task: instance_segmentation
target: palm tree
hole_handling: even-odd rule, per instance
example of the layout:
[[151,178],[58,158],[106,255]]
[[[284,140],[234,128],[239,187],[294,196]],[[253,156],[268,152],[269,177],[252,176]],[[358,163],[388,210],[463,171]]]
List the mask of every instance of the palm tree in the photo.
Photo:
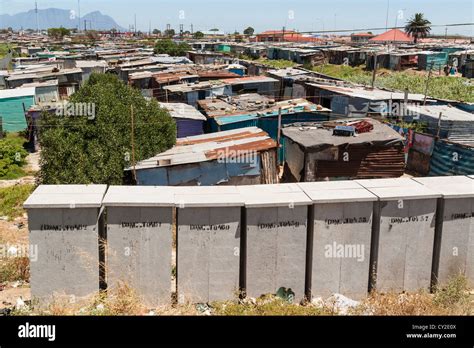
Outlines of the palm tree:
[[432,23],[429,20],[425,19],[423,13],[416,13],[407,23],[405,27],[405,32],[409,34],[414,37],[414,42],[417,43],[418,38],[424,38],[428,35],[431,30],[430,24]]

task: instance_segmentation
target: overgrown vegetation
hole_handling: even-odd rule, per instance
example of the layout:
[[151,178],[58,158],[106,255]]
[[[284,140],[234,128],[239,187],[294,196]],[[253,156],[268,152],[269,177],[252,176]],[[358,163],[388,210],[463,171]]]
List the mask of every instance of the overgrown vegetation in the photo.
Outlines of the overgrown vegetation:
[[26,163],[26,159],[28,152],[24,148],[25,139],[20,136],[16,134],[9,134],[4,138],[0,140],[0,180],[6,180],[15,179],[25,175],[24,169],[23,168]]
[[81,89],[71,97],[70,102],[76,105],[94,105],[94,117],[76,116],[59,116],[45,112],[40,119],[40,142],[42,149],[40,164],[39,181],[43,184],[123,184],[124,170],[132,164],[131,117],[133,105],[134,125],[134,149],[136,162],[151,157],[173,146],[176,138],[176,125],[166,110],[160,108],[156,100],[147,101],[138,90],[126,85],[113,74],[93,74]]
[[191,48],[187,43],[183,42],[177,43],[170,39],[163,39],[156,42],[154,50],[155,54],[167,54],[171,56],[186,56],[186,52],[190,50],[191,50]]
[[[456,100],[468,102],[474,102],[474,87],[469,79],[465,78],[445,76],[432,76],[429,82],[428,89],[428,95],[435,98]],[[407,88],[410,93],[417,93],[424,94],[426,86],[428,72],[424,75],[412,73],[408,71],[400,72],[396,72],[384,69],[378,70],[375,82],[375,86],[403,91]],[[325,64],[325,65],[313,67],[314,71],[318,72],[359,84],[370,85],[372,78],[372,72],[364,70],[364,66],[354,67],[339,65]]]
[[299,64],[292,61],[282,59],[280,60],[273,60],[266,58],[260,58],[256,59],[252,57],[245,55],[240,55],[239,58],[242,59],[246,60],[250,60],[278,69],[282,69],[295,66]]
[[474,315],[474,301],[470,296],[466,278],[460,275],[452,278],[446,285],[441,287],[432,295],[426,291],[421,291],[414,293],[402,293],[404,294],[390,293],[385,294],[377,293],[373,293],[354,310],[351,314],[358,314],[369,313],[373,315]]
[[30,307],[14,311],[13,315],[158,315],[199,315],[238,316],[245,315],[260,316],[283,315],[300,316],[323,315],[474,315],[474,302],[469,294],[466,278],[462,276],[456,276],[449,283],[439,289],[433,295],[423,290],[411,293],[389,293],[383,294],[374,292],[357,305],[342,310],[337,303],[332,301],[298,304],[289,302],[275,295],[265,295],[257,299],[250,298],[242,300],[219,302],[209,304],[195,304],[187,303],[162,306],[151,309],[145,306],[135,291],[125,284],[121,284],[111,289],[107,293],[101,293],[85,303],[78,302],[73,304],[57,300],[46,308],[39,308],[34,304]]
[[47,32],[48,32],[48,36],[49,36],[55,39],[61,39],[65,36],[69,36],[71,32],[70,30],[61,26],[62,27],[56,28],[49,28]]
[[0,216],[5,216],[11,220],[17,217],[22,216],[25,212],[23,208],[23,203],[34,190],[34,186],[27,184],[25,185],[16,185],[3,188],[0,188]]

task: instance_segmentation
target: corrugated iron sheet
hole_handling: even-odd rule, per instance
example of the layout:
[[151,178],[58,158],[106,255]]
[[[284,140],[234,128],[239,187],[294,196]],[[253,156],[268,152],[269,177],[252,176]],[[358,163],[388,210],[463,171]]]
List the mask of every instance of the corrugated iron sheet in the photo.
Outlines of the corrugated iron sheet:
[[[403,176],[405,165],[405,158],[402,143],[387,147],[381,146],[351,146],[347,148],[339,147],[339,157],[337,161],[317,161],[315,171],[316,178],[335,177],[341,177],[362,179],[363,178],[389,178]],[[344,161],[344,152],[348,153],[349,157],[349,161]]]
[[462,146],[462,145],[441,140],[436,142],[431,159],[430,166],[430,176],[453,175],[470,175],[474,174],[474,147],[468,146]]

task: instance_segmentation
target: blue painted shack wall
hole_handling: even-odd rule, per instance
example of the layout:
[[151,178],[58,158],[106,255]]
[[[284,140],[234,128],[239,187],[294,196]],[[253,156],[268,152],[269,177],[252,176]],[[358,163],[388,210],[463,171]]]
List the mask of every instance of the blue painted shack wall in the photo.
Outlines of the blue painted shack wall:
[[8,98],[0,99],[0,116],[3,121],[3,129],[8,132],[17,132],[26,129],[26,122],[24,113],[23,104],[27,110],[30,106],[34,104],[34,96],[25,96],[21,97]]
[[430,163],[430,176],[457,175],[474,175],[474,147],[461,146],[460,144],[449,143],[445,141],[437,141],[434,147]]
[[220,162],[216,160],[198,163],[146,169],[137,169],[137,175],[138,185],[151,186],[149,185],[164,186],[197,185],[209,186],[216,185],[227,182],[234,177],[239,177],[243,176],[250,177],[260,176],[260,155],[254,158],[254,162],[250,161],[240,161],[244,163],[232,163]]
[[229,69],[229,73],[230,72],[237,74],[241,76],[244,76],[245,74],[245,70],[241,68],[241,69],[236,68],[233,68]]
[[432,52],[434,53],[426,54],[420,54],[418,57],[418,66],[419,68],[424,70],[435,69],[440,69],[444,67],[447,63],[448,59],[448,53],[446,52]]
[[175,119],[177,126],[177,138],[181,138],[189,136],[199,135],[203,134],[203,121],[199,120],[187,119],[179,118],[175,118]]

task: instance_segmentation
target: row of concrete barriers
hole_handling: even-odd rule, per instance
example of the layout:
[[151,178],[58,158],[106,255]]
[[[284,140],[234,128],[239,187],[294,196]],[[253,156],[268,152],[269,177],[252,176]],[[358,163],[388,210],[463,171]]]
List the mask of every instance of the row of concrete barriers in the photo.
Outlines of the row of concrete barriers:
[[296,300],[339,293],[354,298],[364,297],[372,289],[383,291],[411,291],[447,282],[450,277],[462,273],[474,284],[474,177],[453,176],[449,177],[406,178],[247,186],[177,187],[82,185],[40,185],[24,204],[28,212],[31,244],[38,246],[38,259],[31,263],[31,290],[34,297],[45,300],[61,295],[84,297],[98,292],[100,288],[113,287],[124,281],[138,291],[146,303],[155,305],[171,303],[173,230],[176,225],[176,272],[178,301],[205,302],[234,299],[239,290],[252,297],[275,292],[281,287],[292,288]]

